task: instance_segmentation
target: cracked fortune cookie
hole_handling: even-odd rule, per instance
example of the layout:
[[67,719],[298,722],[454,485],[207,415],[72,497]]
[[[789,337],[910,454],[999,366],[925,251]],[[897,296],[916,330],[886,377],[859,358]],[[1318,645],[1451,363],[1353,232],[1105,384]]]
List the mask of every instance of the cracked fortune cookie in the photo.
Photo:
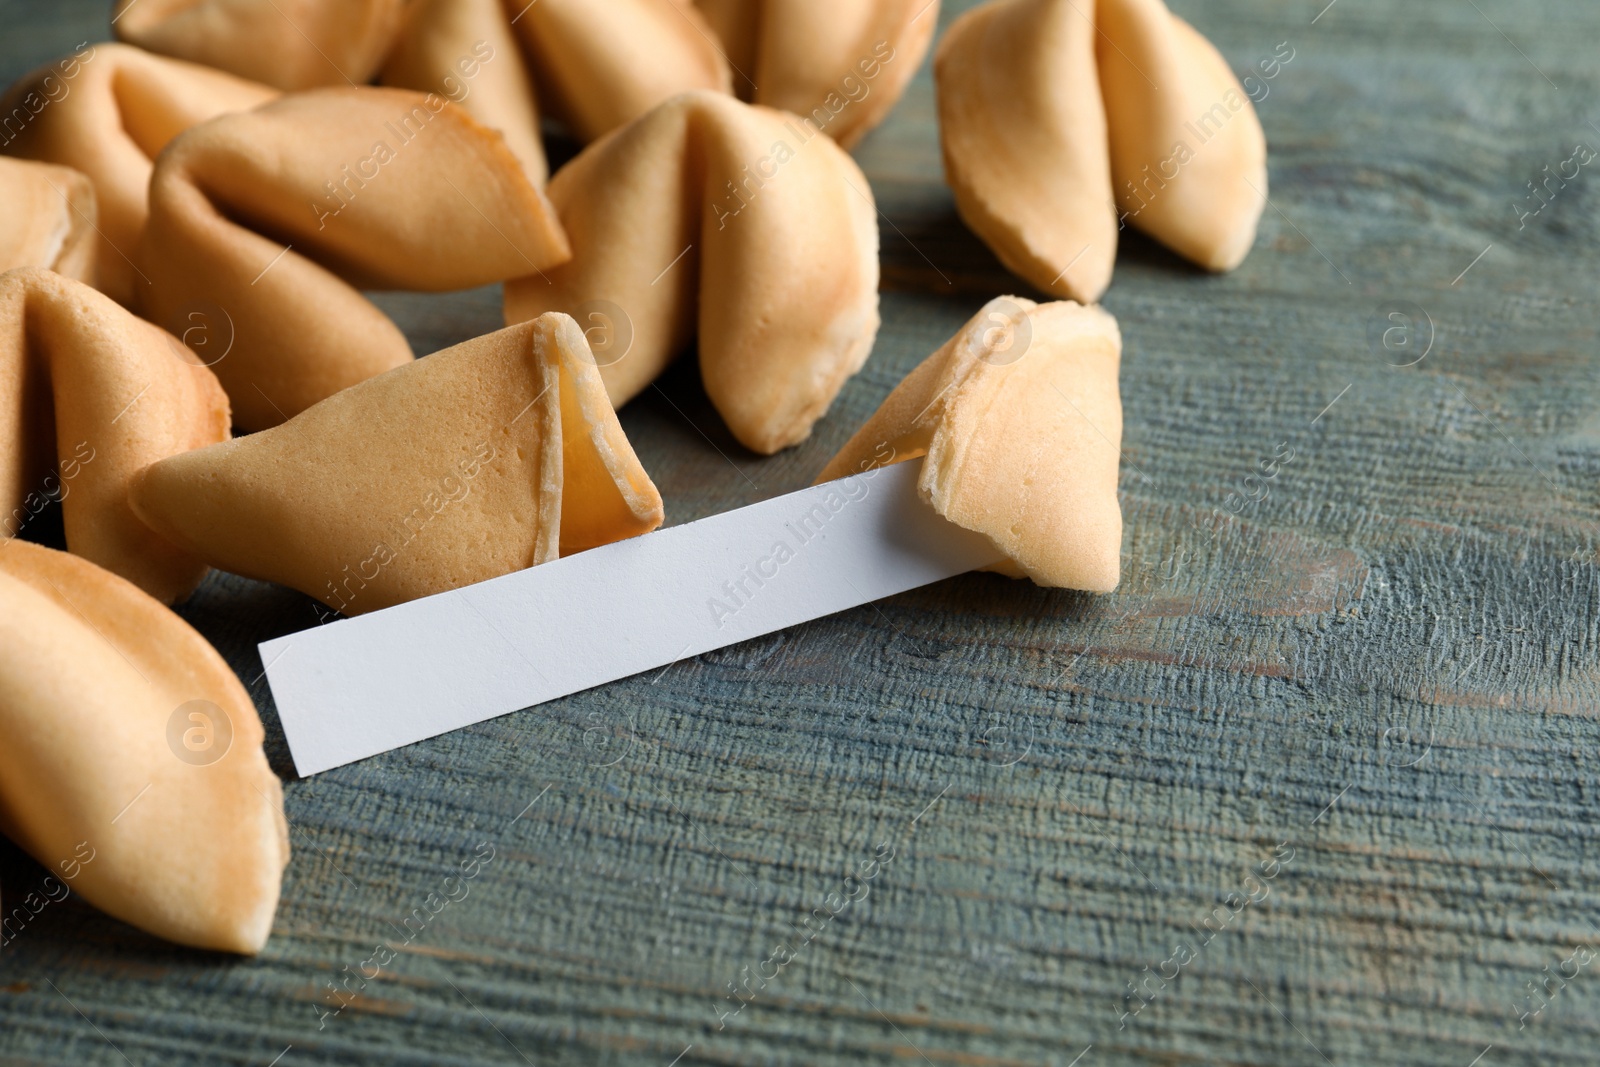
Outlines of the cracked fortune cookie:
[[941,42],[934,60],[945,168],[960,214],[1008,268],[1045,292],[1086,301],[1096,300],[1109,284],[1121,226],[1133,225],[1205,269],[1223,272],[1237,267],[1251,248],[1267,190],[1265,138],[1250,99],[1214,46],[1158,0],[1103,0],[1088,6],[1069,0],[993,0],[958,17]]
[[280,784],[262,753],[263,730],[252,701],[224,659],[182,619],[129,583],[75,556],[15,540],[0,543],[0,756],[0,829],[73,891],[103,912],[157,936],[192,947],[245,954],[257,953],[268,939],[290,850]]
[[130,304],[135,290],[146,285],[131,261],[148,214],[148,188],[155,158],[179,132],[226,113],[246,110],[279,96],[276,90],[197,65],[151,54],[125,44],[92,45],[36,70],[15,82],[0,101],[0,153],[72,167],[87,176],[94,186],[98,206],[96,286],[123,304]]
[[360,289],[458,290],[545,270],[569,258],[568,243],[549,205],[502,139],[441,97],[385,88],[344,88],[295,93],[251,112],[222,117],[180,135],[159,159],[151,185],[151,215],[138,251],[139,266],[151,283],[139,292],[142,313],[181,336],[197,309],[226,329],[231,345],[226,355],[207,357],[233,403],[235,422],[247,430],[269,427],[350,386],[410,361],[413,353],[398,327],[361,293]]
[[939,0],[696,0],[726,48],[741,98],[807,117],[845,148],[853,146],[891,111],[922,62],[938,22]]
[[770,454],[805,439],[848,377],[859,371],[871,348],[879,322],[876,216],[870,186],[847,154],[806,120],[719,94],[696,92],[681,95],[585,150],[556,174],[548,191],[573,246],[573,260],[551,271],[506,283],[506,321],[519,322],[551,310],[566,311],[595,333],[602,378],[618,407],[646,388],[697,334],[701,376],[710,399],[740,442],[756,452]]
[[94,283],[97,207],[93,187],[85,175],[68,167],[0,157],[0,269],[0,273],[20,267],[42,267],[86,283]]
[[52,502],[59,499],[67,547],[167,603],[189,593],[206,573],[206,564],[157,535],[132,513],[128,488],[140,469],[164,457],[228,439],[229,411],[226,397],[213,375],[177,340],[86,285],[42,269],[26,267],[0,275],[0,509],[0,537],[15,537]]
[[133,491],[134,507],[152,526],[222,569],[291,586],[350,616],[464,586],[652,530],[663,521],[662,499],[637,459],[609,403],[584,334],[568,316],[553,314],[460,344],[352,387],[278,427],[147,467]]
[[1101,309],[1068,302],[1037,304],[1017,296],[992,300],[947,343],[912,371],[823,470],[819,484],[892,462],[922,458],[919,494],[950,522],[987,536],[1010,561],[994,569],[1047,586],[1109,593],[1120,576],[1121,516],[1117,493],[1122,419],[1118,379],[1121,343],[1116,319]]

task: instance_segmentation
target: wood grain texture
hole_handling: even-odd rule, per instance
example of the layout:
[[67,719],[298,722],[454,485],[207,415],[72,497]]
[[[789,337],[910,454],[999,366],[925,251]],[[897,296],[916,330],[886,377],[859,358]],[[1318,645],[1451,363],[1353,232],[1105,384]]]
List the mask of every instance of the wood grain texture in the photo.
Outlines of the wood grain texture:
[[[1052,592],[991,576],[967,576],[286,786],[295,849],[273,938],[260,959],[240,962],[166,947],[71,900],[48,908],[0,953],[0,1062],[23,1064],[269,1064],[384,1064],[1394,1064],[1592,1064],[1600,1028],[1600,952],[1599,634],[1600,383],[1595,353],[1600,193],[1588,168],[1521,230],[1513,206],[1579,142],[1598,146],[1592,0],[1174,0],[1243,73],[1285,41],[1296,51],[1258,108],[1271,146],[1271,199],[1253,255],[1232,276],[1204,277],[1138,236],[1126,240],[1106,302],[1125,332],[1125,582],[1109,597]],[[737,448],[684,362],[622,418],[675,523],[801,487],[908,369],[994,294],[1027,291],[958,222],[941,175],[927,70],[858,155],[883,208],[884,328],[874,355],[806,445],[764,461]],[[280,589],[214,574],[183,612],[228,655],[264,709],[275,767],[291,772],[253,644],[316,622],[311,601]],[[104,3],[22,4],[0,6],[0,73],[7,77],[106,31]],[[495,292],[381,298],[423,352],[499,325]],[[1368,332],[1402,301],[1431,316],[1434,346],[1417,366],[1389,367]],[[1263,498],[1212,537],[1206,518],[1282,447],[1294,449]],[[495,849],[460,901],[404,926],[485,841]],[[326,991],[388,940],[401,950],[344,1008]],[[858,900],[804,928],[883,842],[893,849]],[[0,845],[5,896],[39,884],[42,870]],[[728,988],[755,971],[741,1012]]]

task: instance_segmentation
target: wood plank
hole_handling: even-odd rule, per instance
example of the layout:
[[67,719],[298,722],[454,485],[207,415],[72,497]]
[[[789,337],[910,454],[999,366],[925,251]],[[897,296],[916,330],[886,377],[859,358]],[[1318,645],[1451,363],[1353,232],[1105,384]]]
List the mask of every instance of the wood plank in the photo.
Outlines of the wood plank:
[[[43,913],[0,953],[0,1062],[266,1064],[292,1045],[281,1064],[692,1063],[1177,1064],[1589,1064],[1600,1028],[1592,963],[1541,1003],[1528,990],[1581,947],[1600,951],[1596,513],[1600,497],[1600,372],[1596,368],[1597,193],[1588,169],[1523,230],[1513,209],[1530,178],[1600,135],[1590,124],[1600,10],[1582,1],[1174,0],[1242,72],[1286,40],[1296,51],[1259,108],[1271,146],[1272,203],[1253,254],[1234,275],[1203,277],[1145,239],[1127,239],[1106,302],[1124,327],[1126,581],[1099,598],[972,575],[287,786],[295,852],[273,938],[261,959],[237,962],[170,948],[70,900]],[[805,445],[768,460],[741,451],[715,417],[687,360],[622,416],[676,523],[802,486],[905,372],[994,294],[1027,291],[960,225],[940,176],[931,82],[925,69],[891,120],[857,151],[883,208],[884,329],[874,356]],[[307,598],[217,574],[183,610],[250,682],[260,675],[253,642],[315,623]],[[106,31],[103,2],[0,9],[0,73],[7,78]],[[421,352],[499,325],[493,290],[446,297],[384,296]],[[1394,369],[1369,347],[1368,331],[1402,300],[1432,316],[1435,346],[1418,366]],[[1295,450],[1262,499],[1214,538],[1205,521],[1279,445]],[[496,851],[459,902],[404,925],[484,841]],[[386,938],[403,949],[337,1016],[325,984],[357,971]],[[893,847],[860,900],[818,917],[881,842]],[[6,844],[0,863],[6,897],[38,884],[43,872]],[[291,773],[267,691],[255,680],[275,767]],[[728,991],[753,971],[743,1010]]]

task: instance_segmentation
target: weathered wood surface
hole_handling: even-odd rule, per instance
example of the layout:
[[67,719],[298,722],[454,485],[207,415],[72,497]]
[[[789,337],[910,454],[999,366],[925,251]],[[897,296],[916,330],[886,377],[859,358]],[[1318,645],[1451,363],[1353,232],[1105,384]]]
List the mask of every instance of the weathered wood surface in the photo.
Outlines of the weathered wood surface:
[[[172,949],[71,901],[48,908],[0,956],[0,1058],[9,1063],[184,1064],[409,1063],[1442,1064],[1595,1063],[1600,946],[1596,527],[1600,516],[1600,381],[1595,360],[1598,180],[1587,168],[1519,230],[1524,183],[1600,137],[1593,125],[1600,10],[1589,0],[1336,1],[1260,0],[1175,0],[1243,73],[1286,40],[1296,53],[1259,108],[1271,145],[1272,200],[1253,254],[1235,275],[1204,278],[1143,239],[1126,240],[1106,303],[1124,326],[1126,578],[1118,594],[1091,598],[973,575],[287,786],[294,850],[274,935],[262,958],[241,962]],[[875,355],[807,445],[766,461],[739,451],[683,366],[623,418],[678,522],[801,486],[902,375],[990,296],[1025,289],[958,222],[941,181],[930,83],[925,70],[893,118],[857,152],[883,207],[884,327]],[[184,611],[231,659],[264,708],[275,767],[291,772],[253,644],[316,621],[306,598],[219,574]],[[104,3],[10,4],[0,8],[0,73],[9,78],[106,30]],[[484,841],[496,856],[336,1017],[325,984],[360,968]],[[493,291],[448,298],[385,297],[422,352],[499,325]],[[1369,327],[1404,300],[1426,309],[1437,336],[1421,364],[1393,369],[1369,345]],[[1208,540],[1202,523],[1263,459],[1294,452],[1235,525]],[[797,930],[882,843],[894,857],[807,945]],[[6,893],[38,883],[43,871],[6,845],[0,863]],[[773,977],[719,1028],[744,967]],[[787,940],[794,958],[762,965]]]

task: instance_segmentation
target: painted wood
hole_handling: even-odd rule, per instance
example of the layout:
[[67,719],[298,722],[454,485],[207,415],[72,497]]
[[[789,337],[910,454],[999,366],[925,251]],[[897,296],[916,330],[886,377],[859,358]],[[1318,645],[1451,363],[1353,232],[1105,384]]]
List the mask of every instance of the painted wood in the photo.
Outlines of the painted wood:
[[[1598,179],[1587,170],[1519,229],[1526,183],[1600,137],[1593,125],[1600,10],[1588,1],[1174,0],[1243,73],[1286,41],[1295,53],[1258,108],[1271,144],[1272,200],[1253,254],[1232,276],[1204,277],[1142,238],[1127,239],[1107,301],[1124,330],[1126,581],[1111,597],[1052,592],[991,576],[968,576],[287,786],[294,852],[274,935],[261,959],[233,961],[167,947],[72,900],[48,908],[0,952],[0,1062],[98,1064],[698,1064],[1592,1064],[1600,1003],[1600,835],[1597,517],[1600,497],[1600,380],[1595,357]],[[908,369],[993,294],[1027,291],[960,225],[942,182],[927,70],[895,113],[857,152],[883,208],[884,328],[875,355],[806,444],[771,460],[743,453],[716,419],[688,362],[624,412],[624,423],[677,523],[802,486]],[[316,622],[310,600],[276,588],[215,574],[183,612],[224,650],[263,706],[275,767],[290,770],[253,643]],[[106,32],[104,2],[0,7],[0,72],[5,78]],[[499,325],[495,292],[382,299],[423,352]],[[1391,368],[1368,335],[1407,305],[1432,319],[1433,348],[1416,366]],[[1261,498],[1213,536],[1207,521],[1263,462],[1288,451]],[[400,950],[345,1006],[329,991],[388,941]],[[44,872],[5,844],[0,866],[6,896],[39,884]],[[462,863],[493,849],[458,901],[418,914]]]

